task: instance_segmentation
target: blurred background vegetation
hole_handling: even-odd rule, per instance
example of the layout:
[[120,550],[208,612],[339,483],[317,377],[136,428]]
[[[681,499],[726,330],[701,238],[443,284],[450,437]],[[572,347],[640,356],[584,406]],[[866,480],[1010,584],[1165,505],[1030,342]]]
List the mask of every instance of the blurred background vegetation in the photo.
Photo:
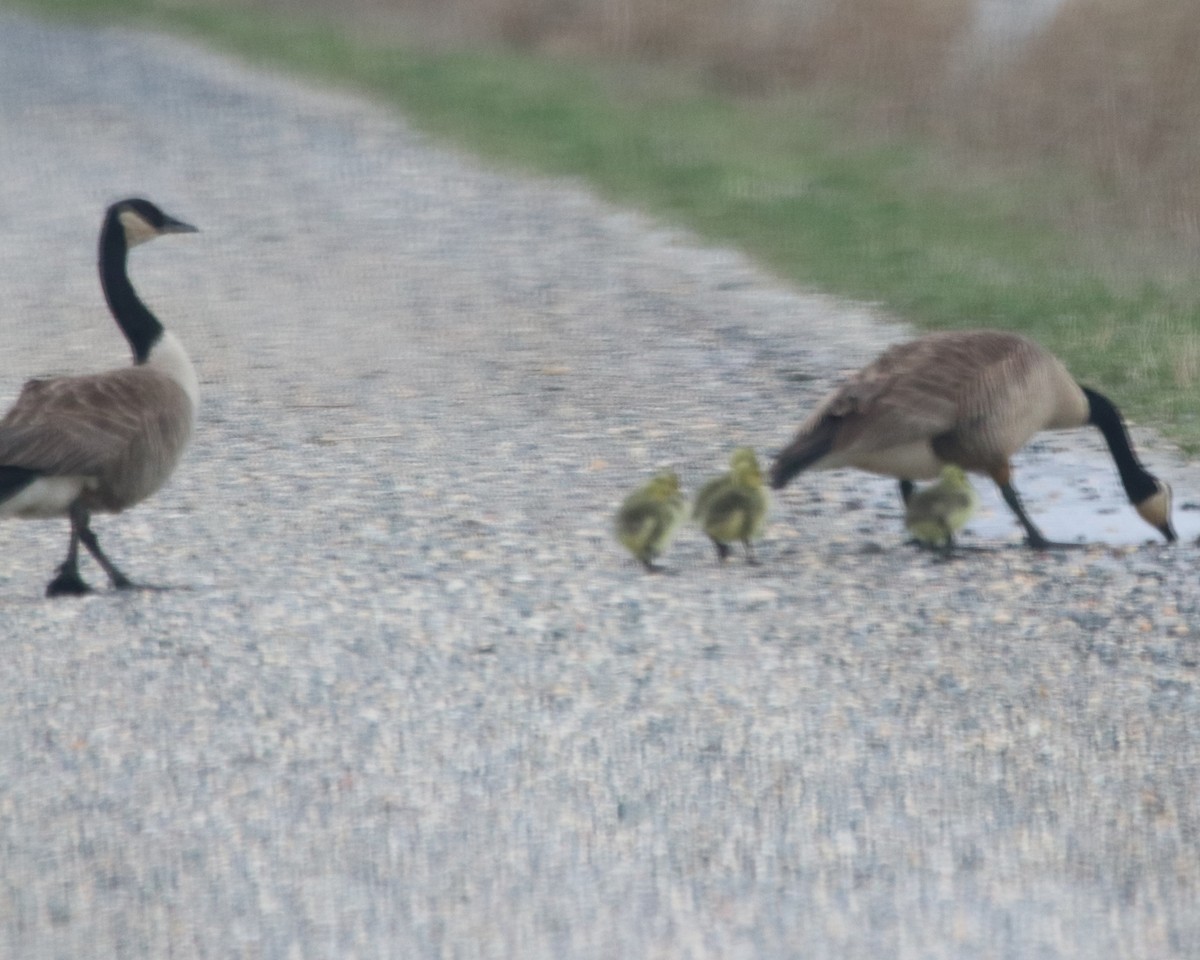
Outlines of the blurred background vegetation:
[[398,105],[423,128],[521,170],[583,176],[607,197],[642,207],[719,242],[739,245],[783,277],[878,303],[902,318],[927,327],[992,325],[1029,332],[1063,355],[1082,380],[1104,387],[1134,416],[1155,420],[1192,452],[1200,448],[1200,8],[1195,0],[7,0],[46,14],[129,20],[190,33],[255,59],[350,85]]

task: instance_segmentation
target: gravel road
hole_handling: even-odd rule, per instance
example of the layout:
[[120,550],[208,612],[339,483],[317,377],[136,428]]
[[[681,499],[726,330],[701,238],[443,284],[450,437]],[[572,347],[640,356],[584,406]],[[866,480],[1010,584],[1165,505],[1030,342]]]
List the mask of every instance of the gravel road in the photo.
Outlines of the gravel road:
[[610,513],[628,488],[669,463],[693,490],[740,443],[775,450],[836,376],[907,332],[856,306],[781,286],[742,259],[599,201],[574,184],[505,176],[431,144],[379,107],[256,72],[177,41],[126,32],[51,28],[0,14],[0,247],[4,295],[0,402],[7,404],[26,377],[124,363],[127,349],[104,310],[93,263],[96,229],[108,201],[141,193],[204,232],[140,247],[130,261],[135,285],[195,356],[203,392],[198,437],[170,485],[146,505],[96,524],[105,548],[133,576],[170,589],[48,602],[40,594],[66,547],[64,522],[0,525],[0,957],[22,960],[97,958],[547,958],[902,958],[1171,958],[1200,956],[1200,587],[1197,583],[1200,471],[1139,430],[1144,460],[1176,487],[1181,546],[1157,546],[1123,500],[1097,434],[1050,436],[1019,459],[1017,477],[1047,535],[1106,541],[1059,557],[1027,553],[993,491],[964,539],[985,548],[942,564],[903,545],[894,484],[852,472],[802,478],[777,497],[759,568],[718,564],[699,533],[683,533],[665,560],[675,575],[648,578],[609,538]]

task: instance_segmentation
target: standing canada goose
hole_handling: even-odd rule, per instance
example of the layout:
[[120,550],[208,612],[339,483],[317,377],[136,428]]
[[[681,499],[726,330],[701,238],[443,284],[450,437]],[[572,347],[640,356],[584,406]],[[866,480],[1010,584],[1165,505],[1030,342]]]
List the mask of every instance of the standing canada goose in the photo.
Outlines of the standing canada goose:
[[740,541],[744,544],[748,563],[756,563],[751,542],[761,535],[769,505],[769,498],[755,453],[751,447],[739,447],[730,455],[730,471],[707,481],[697,494],[693,504],[693,516],[715,545],[719,561],[723,562],[730,553],[730,543]]
[[1077,383],[1058,359],[1030,339],[1013,333],[981,330],[934,333],[890,348],[827,396],[772,465],[771,482],[778,490],[800,471],[850,466],[898,478],[906,501],[916,480],[935,478],[947,463],[991,476],[1026,533],[1028,545],[1035,548],[1066,546],[1048,541],[1028,517],[1012,482],[1011,456],[1039,431],[1093,425],[1105,436],[1126,493],[1139,514],[1169,541],[1177,539],[1171,524],[1171,488],[1143,468],[1132,448],[1118,409],[1106,397]]
[[99,273],[108,306],[133,350],[133,366],[96,374],[30,380],[0,424],[0,517],[39,518],[68,517],[72,526],[68,554],[46,591],[47,596],[87,594],[90,590],[78,571],[78,546],[81,541],[108,576],[114,588],[128,588],[134,585],[103,553],[89,524],[92,512],[116,513],[135,505],[158,490],[169,477],[186,446],[193,427],[198,391],[197,376],[183,347],[139,299],[126,274],[126,259],[129,248],[164,234],[194,232],[196,228],[168,216],[144,199],[127,199],[111,205],[104,218],[99,241]]
[[905,525],[919,544],[949,552],[954,547],[954,535],[965,526],[978,507],[978,495],[961,467],[948,463],[943,469],[938,483],[909,494],[906,504]]
[[625,498],[617,512],[614,528],[617,539],[641,562],[648,572],[658,572],[662,569],[654,565],[653,560],[663,552],[673,537],[686,509],[686,502],[681,492],[677,474],[672,471],[663,471]]

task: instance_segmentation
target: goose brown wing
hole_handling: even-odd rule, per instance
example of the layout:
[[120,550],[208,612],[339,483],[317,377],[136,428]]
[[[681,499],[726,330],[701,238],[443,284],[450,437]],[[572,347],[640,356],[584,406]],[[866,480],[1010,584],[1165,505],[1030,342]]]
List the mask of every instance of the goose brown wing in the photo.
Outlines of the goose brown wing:
[[894,348],[860,371],[831,394],[810,420],[813,424],[828,419],[838,424],[834,449],[843,450],[862,445],[877,450],[924,440],[953,429],[958,416],[957,383],[953,372],[932,363],[920,363],[924,352],[913,349],[920,341]]
[[933,334],[890,348],[829,397],[819,414],[839,418],[838,450],[860,445],[879,450],[933,438],[967,426],[996,405],[999,392],[1023,380],[1029,366],[1045,353],[1037,345],[1020,336],[1004,332],[984,330]]
[[54,378],[27,382],[13,407],[0,423],[0,465],[15,466],[49,475],[98,475],[127,456],[132,446],[141,443],[166,441],[178,431],[179,413],[191,404],[186,395],[169,377],[145,367],[133,367],[90,376]]

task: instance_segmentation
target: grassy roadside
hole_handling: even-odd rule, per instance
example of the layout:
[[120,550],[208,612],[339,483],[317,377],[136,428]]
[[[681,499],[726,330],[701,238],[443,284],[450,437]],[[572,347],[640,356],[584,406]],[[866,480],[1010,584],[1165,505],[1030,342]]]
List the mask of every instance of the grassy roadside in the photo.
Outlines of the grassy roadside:
[[926,327],[998,326],[1030,333],[1059,353],[1082,380],[1103,387],[1136,419],[1155,421],[1190,451],[1200,450],[1200,282],[1173,280],[1142,257],[1132,240],[1117,235],[1093,237],[1085,246],[1043,214],[1089,188],[1073,178],[1026,174],[1020,181],[975,176],[918,143],[870,142],[842,130],[825,109],[794,94],[745,101],[713,94],[688,76],[656,69],[573,64],[515,53],[418,51],[379,41],[363,41],[327,24],[244,8],[162,6],[150,0],[20,0],[19,6],[44,14],[134,22],[188,34],[252,59],[354,87],[403,109],[415,123],[434,134],[518,168],[584,177],[612,200],[643,207],[719,242],[738,245],[783,277],[846,295],[881,302],[898,315]]

